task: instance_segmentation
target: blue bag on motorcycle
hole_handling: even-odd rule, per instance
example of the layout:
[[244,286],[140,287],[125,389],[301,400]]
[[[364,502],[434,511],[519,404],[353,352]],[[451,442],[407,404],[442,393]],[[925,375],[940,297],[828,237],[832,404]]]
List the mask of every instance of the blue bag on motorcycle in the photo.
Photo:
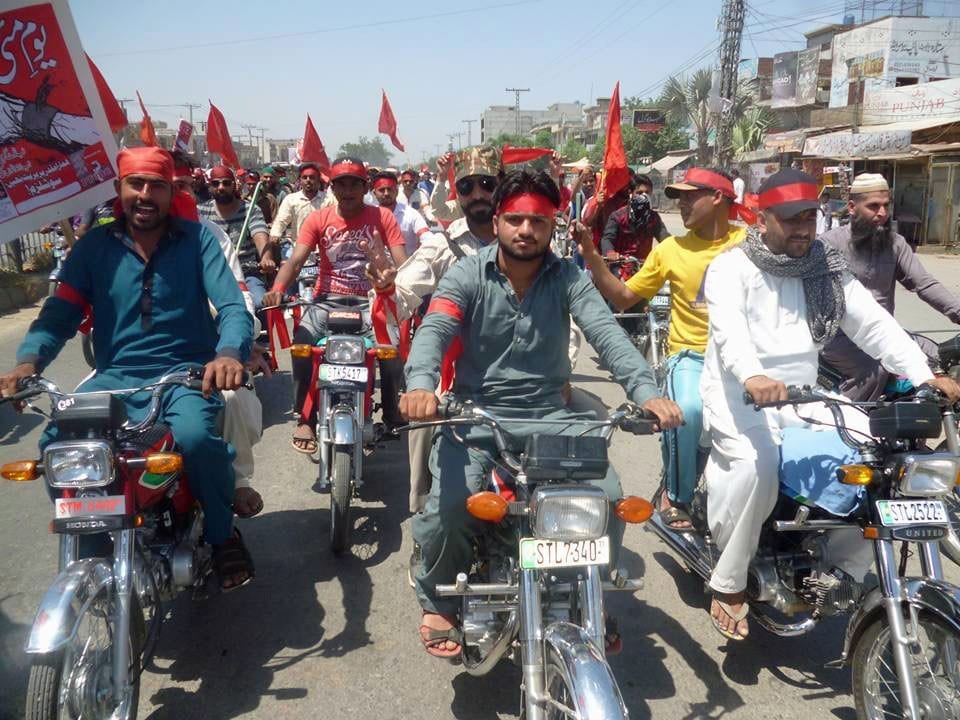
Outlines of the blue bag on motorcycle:
[[785,428],[782,433],[783,441],[780,450],[781,457],[779,476],[781,493],[802,504],[823,509],[834,515],[845,516],[853,512],[858,506],[865,492],[863,487],[844,485],[837,480],[836,470],[840,465],[860,462],[859,454],[844,443],[835,431],[800,428]]

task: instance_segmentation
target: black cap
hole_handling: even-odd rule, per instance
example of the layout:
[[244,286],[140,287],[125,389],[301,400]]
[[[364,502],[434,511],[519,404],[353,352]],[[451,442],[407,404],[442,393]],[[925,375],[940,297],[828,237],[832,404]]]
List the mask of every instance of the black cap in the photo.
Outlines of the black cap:
[[759,205],[761,211],[773,211],[780,219],[789,219],[802,212],[819,207],[818,196],[818,186],[814,177],[800,170],[793,168],[785,168],[767,178],[761,185],[759,191]]

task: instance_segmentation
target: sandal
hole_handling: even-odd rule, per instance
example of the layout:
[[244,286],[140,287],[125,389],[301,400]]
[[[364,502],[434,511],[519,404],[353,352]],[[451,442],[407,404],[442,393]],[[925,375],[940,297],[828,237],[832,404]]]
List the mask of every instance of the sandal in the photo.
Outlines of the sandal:
[[[750,608],[747,602],[744,601],[739,611],[734,612],[731,606],[727,603],[714,596],[713,600],[724,614],[736,622],[735,628],[748,616]],[[731,631],[723,628],[720,624],[720,619],[714,616],[711,610],[711,620],[714,627],[721,635],[730,640],[738,641],[742,641],[746,639],[747,635],[742,634],[735,630]]]
[[[661,519],[667,529],[677,532],[686,532],[692,530],[692,520],[689,514],[684,510],[676,505],[671,507],[659,510]],[[679,525],[679,523],[688,523],[685,525]]]
[[[450,660],[458,659],[461,653],[462,634],[455,626],[455,621],[448,616],[437,613],[429,613],[438,615],[451,623],[452,627],[445,629],[437,629],[421,623],[419,630],[421,642],[427,653],[433,656]],[[458,645],[454,650],[442,650],[438,647],[448,641],[452,641]],[[421,615],[426,616],[428,612],[424,610]]]
[[608,615],[605,615],[605,629],[604,633],[605,653],[608,656],[618,655],[622,651],[623,645],[622,639],[618,629],[618,624],[616,619]]
[[[220,587],[223,592],[229,592],[245,585],[255,578],[255,570],[251,556],[244,543],[239,529],[234,528],[231,537],[222,544],[213,548],[213,562],[215,571],[220,580]],[[226,584],[232,577],[239,574],[246,574],[245,578],[238,583]]]
[[[298,437],[294,435],[291,442],[293,448],[297,451],[304,454],[311,455],[316,454],[318,446],[316,439],[312,435],[309,437]],[[309,427],[304,424],[298,425],[297,430],[304,427]]]
[[[262,498],[258,492],[252,488],[248,487],[236,489],[232,508],[237,516],[244,519],[252,518],[261,512],[264,506]],[[249,491],[245,493],[241,491]]]

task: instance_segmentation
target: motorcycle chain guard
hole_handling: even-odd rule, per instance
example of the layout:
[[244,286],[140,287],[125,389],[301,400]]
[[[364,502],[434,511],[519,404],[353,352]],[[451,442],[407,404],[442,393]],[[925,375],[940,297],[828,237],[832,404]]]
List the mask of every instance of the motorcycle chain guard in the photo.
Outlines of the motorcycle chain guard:
[[606,439],[600,437],[533,434],[528,437],[522,461],[522,469],[530,480],[588,480],[601,479],[606,476],[609,465]]

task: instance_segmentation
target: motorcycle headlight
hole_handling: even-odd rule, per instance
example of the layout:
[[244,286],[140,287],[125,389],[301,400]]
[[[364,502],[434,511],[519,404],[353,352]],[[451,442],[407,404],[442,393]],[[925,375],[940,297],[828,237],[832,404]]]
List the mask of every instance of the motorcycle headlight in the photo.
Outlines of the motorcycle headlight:
[[345,364],[361,364],[365,356],[365,347],[362,339],[346,338],[334,338],[327,341],[325,353],[325,357],[330,363]]
[[925,496],[936,496],[949,493],[956,485],[960,471],[960,459],[948,453],[935,453],[927,455],[909,455],[903,458],[900,470],[900,492],[906,495]]
[[595,539],[603,536],[606,531],[609,508],[609,501],[606,495],[601,489],[587,485],[565,485],[561,486],[548,486],[537,488],[531,501],[531,510],[535,537],[549,540],[574,541]]
[[108,443],[100,441],[64,441],[50,444],[44,451],[44,472],[50,486],[60,488],[87,488],[107,486],[114,480],[114,470],[113,453]]

